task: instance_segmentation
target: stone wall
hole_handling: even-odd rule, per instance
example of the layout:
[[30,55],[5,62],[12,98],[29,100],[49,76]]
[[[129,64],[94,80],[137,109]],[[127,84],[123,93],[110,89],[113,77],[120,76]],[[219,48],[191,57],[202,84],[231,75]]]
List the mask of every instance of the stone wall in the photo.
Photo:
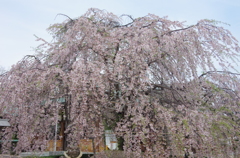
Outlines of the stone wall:
[[0,158],[21,158],[21,156],[16,155],[12,155],[0,154]]

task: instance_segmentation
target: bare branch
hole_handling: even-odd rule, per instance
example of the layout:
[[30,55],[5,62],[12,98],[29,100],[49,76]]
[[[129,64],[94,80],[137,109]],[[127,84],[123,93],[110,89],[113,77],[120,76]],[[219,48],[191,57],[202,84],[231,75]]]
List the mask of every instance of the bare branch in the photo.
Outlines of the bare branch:
[[61,15],[67,17],[70,21],[74,21],[74,20],[65,14],[60,13],[56,15],[55,20],[57,17],[57,16]]

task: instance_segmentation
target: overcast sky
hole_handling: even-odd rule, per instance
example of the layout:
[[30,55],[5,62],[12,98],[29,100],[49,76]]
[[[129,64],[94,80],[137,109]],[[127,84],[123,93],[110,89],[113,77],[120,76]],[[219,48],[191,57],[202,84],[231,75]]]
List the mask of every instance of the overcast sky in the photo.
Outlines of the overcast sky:
[[34,34],[49,41],[51,40],[51,36],[47,33],[46,29],[51,24],[63,21],[67,18],[63,16],[54,17],[59,13],[65,14],[72,18],[76,18],[82,15],[90,8],[95,8],[104,9],[117,15],[127,14],[131,15],[135,18],[147,15],[148,13],[155,14],[161,17],[167,16],[171,20],[187,21],[187,24],[194,24],[201,19],[212,19],[224,22],[229,24],[232,26],[225,26],[225,28],[229,29],[240,42],[240,0],[0,0],[0,65],[8,69],[20,60],[26,55],[30,54],[34,54],[33,48],[40,44],[35,41]]

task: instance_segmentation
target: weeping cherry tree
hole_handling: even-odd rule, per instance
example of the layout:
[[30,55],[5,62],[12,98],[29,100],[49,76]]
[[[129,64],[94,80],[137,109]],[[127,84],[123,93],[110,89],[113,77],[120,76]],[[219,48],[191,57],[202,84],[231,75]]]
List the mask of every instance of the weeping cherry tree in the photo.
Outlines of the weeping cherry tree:
[[[66,146],[70,146],[76,144],[80,138],[99,137],[104,133],[104,129],[112,129],[118,138],[119,151],[123,149],[125,153],[133,153],[137,157],[141,156],[152,157],[190,156],[201,157],[226,157],[226,155],[238,156],[240,149],[240,93],[239,75],[234,64],[238,62],[240,48],[237,41],[230,32],[222,27],[223,23],[212,20],[201,20],[195,25],[187,25],[183,22],[174,21],[151,14],[138,18],[127,15],[117,16],[111,13],[97,9],[89,9],[85,14],[76,19],[72,19],[66,16],[66,21],[51,25],[48,30],[54,40],[48,42],[41,38],[37,37],[41,44],[36,49],[36,53],[25,57],[0,77],[0,116],[9,119],[12,126],[4,130],[3,139],[8,140],[15,136],[19,140],[14,150],[18,152],[27,151],[45,150],[47,142],[53,135],[52,128],[56,123],[61,115],[65,121],[65,131],[64,131]],[[4,141],[3,145],[7,150],[10,145],[9,141]],[[128,17],[129,24],[121,22]]]

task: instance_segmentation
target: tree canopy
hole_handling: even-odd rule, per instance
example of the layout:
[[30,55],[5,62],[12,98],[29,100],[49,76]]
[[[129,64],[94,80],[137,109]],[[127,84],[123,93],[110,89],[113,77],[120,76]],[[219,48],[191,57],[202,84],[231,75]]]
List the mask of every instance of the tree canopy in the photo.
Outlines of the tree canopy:
[[[10,120],[12,127],[4,129],[4,139],[10,139],[14,135],[20,140],[15,148],[17,152],[24,150],[44,150],[46,142],[53,134],[50,127],[54,125],[61,114],[67,122],[66,131],[68,145],[83,137],[96,137],[103,134],[105,128],[111,128],[123,144],[123,150],[127,152],[135,151],[137,155],[143,151],[140,147],[144,147],[145,155],[165,157],[170,156],[188,154],[198,157],[210,156],[238,155],[240,148],[239,138],[240,134],[240,93],[239,75],[233,65],[238,61],[240,48],[237,41],[230,32],[222,27],[222,23],[214,20],[200,20],[197,24],[188,26],[184,22],[172,21],[166,17],[162,18],[152,14],[137,18],[127,15],[117,16],[111,13],[97,9],[89,9],[85,14],[75,19],[68,18],[64,22],[51,25],[48,29],[53,38],[50,43],[41,38],[36,38],[43,43],[36,48],[36,54],[26,56],[0,77],[0,115]],[[123,23],[122,18],[129,18],[130,23]],[[4,146],[9,144],[5,141]]]

